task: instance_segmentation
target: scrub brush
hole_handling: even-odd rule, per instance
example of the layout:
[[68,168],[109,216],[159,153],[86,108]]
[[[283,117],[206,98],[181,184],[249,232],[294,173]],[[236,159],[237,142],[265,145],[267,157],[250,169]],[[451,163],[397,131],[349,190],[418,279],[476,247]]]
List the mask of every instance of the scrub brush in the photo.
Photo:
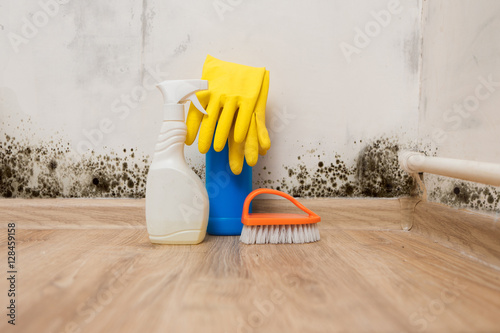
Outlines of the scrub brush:
[[[243,227],[240,238],[241,242],[247,244],[265,244],[302,243],[316,242],[320,240],[320,235],[317,223],[321,221],[320,217],[304,206],[294,198],[283,192],[275,190],[262,188],[252,191],[246,198],[243,206],[242,219]],[[296,206],[309,215],[297,214],[255,213],[252,214],[248,213],[251,201],[258,195],[264,193],[277,195],[285,198],[292,202]]]

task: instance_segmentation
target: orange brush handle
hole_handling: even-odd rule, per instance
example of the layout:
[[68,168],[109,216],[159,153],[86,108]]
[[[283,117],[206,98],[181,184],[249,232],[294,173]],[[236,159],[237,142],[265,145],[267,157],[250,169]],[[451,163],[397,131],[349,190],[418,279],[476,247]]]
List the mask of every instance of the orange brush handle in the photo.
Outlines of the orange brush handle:
[[[293,224],[316,223],[322,219],[319,216],[307,208],[294,198],[286,193],[276,190],[264,188],[260,188],[253,191],[247,196],[244,202],[242,216],[242,222],[247,225],[272,224]],[[299,214],[276,214],[272,213],[266,214],[249,214],[249,207],[252,200],[260,194],[272,194],[280,196],[292,202],[297,207],[309,215],[306,217]]]

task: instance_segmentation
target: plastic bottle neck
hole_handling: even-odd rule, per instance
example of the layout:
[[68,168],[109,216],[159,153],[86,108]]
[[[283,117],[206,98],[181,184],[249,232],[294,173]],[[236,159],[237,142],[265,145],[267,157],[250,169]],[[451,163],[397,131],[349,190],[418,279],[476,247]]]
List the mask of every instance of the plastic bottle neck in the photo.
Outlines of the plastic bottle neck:
[[185,105],[183,104],[164,104],[163,113],[164,113],[163,117],[163,121],[180,121],[184,122],[185,117],[184,114]]
[[160,133],[155,147],[154,156],[155,160],[171,161],[177,163],[185,163],[184,147],[187,131],[184,121],[170,120],[165,120],[162,124]]

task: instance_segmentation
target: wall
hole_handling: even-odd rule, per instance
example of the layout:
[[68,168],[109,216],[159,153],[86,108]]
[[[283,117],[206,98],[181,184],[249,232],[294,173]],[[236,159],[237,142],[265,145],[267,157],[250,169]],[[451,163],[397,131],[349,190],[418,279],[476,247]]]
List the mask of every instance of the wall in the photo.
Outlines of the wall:
[[[239,0],[193,1],[126,0],[92,1],[35,1],[20,0],[0,3],[0,83],[1,165],[0,194],[5,197],[50,197],[57,196],[140,197],[144,195],[145,176],[161,121],[161,97],[153,84],[163,79],[199,78],[206,54],[226,60],[254,66],[266,66],[272,73],[267,113],[273,148],[254,167],[254,185],[278,188],[298,196],[369,196],[384,197],[408,195],[413,182],[397,167],[396,154],[401,147],[416,147],[418,134],[421,25],[421,0],[295,1],[243,1]],[[197,172],[203,174],[203,159],[194,146],[185,148],[188,161]]]
[[[463,0],[434,0],[425,2],[424,11],[422,86],[419,126],[423,150],[438,156],[487,162],[500,163],[500,151],[496,145],[500,140],[500,114],[497,109],[500,104],[500,40],[497,35],[500,30],[500,2],[492,0],[469,1]],[[500,193],[497,188],[435,176],[425,175],[429,199],[458,207],[463,207],[495,212],[499,211]]]

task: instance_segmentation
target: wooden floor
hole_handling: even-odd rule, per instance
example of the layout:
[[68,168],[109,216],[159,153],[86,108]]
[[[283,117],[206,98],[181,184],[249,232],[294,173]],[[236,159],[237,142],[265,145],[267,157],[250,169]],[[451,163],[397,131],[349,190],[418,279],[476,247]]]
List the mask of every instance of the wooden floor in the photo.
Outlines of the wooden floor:
[[[243,245],[234,237],[207,237],[202,244],[194,246],[151,245],[144,225],[144,200],[0,200],[0,265],[2,272],[0,281],[1,332],[301,332],[500,332],[500,228],[493,218],[455,210],[434,204],[419,202],[415,209],[413,228],[408,232],[400,230],[402,217],[399,200],[349,200],[345,199],[301,200],[323,218],[320,224],[321,242],[301,245]],[[17,312],[16,327],[7,324],[7,225],[11,221],[17,225]],[[282,200],[255,201],[254,210],[283,212],[295,209]]]

